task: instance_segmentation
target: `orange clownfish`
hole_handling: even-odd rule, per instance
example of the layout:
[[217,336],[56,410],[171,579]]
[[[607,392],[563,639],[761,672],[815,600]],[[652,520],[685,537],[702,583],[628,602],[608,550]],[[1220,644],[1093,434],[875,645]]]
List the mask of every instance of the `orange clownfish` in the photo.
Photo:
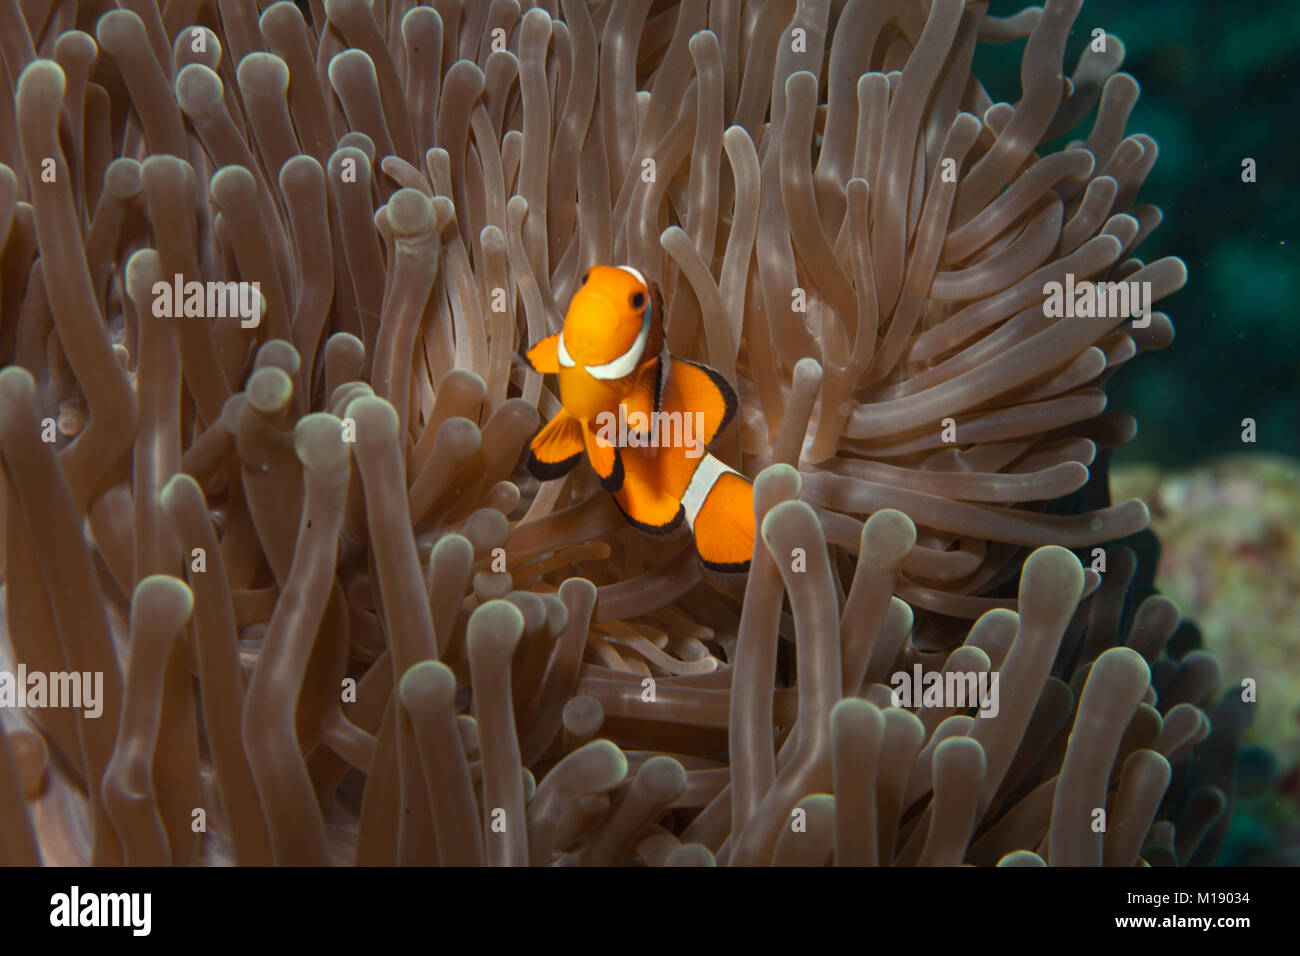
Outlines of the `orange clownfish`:
[[707,451],[737,411],[736,393],[714,369],[670,355],[665,345],[662,298],[657,287],[633,267],[592,266],[572,298],[561,332],[537,343],[522,356],[537,372],[558,374],[562,408],[531,442],[528,468],[543,482],[566,475],[585,455],[630,524],[648,534],[672,538],[691,529],[703,568],[717,575],[743,574],[749,570],[755,531],[751,482]]

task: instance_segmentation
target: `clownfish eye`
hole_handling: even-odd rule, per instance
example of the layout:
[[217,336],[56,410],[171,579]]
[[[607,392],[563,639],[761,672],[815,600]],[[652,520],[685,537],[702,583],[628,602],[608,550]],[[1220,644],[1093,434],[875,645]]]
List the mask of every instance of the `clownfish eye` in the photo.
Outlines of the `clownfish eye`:
[[590,274],[590,269],[589,271],[584,272],[580,280],[579,285],[580,287],[586,285],[588,281]]
[[638,291],[633,294],[630,299],[630,303],[633,308],[639,310],[643,308],[645,304],[646,298],[645,293]]

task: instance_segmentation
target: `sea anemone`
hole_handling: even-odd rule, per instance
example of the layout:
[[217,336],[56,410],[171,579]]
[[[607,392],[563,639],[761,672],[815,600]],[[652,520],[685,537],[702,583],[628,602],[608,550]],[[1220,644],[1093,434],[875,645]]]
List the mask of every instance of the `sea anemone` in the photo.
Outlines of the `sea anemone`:
[[[1161,215],[1135,198],[1157,155],[1153,139],[1124,133],[1137,93],[1117,37],[1094,38],[1067,79],[1060,67],[1081,0],[1051,0],[1003,20],[964,0],[489,3],[313,0],[309,4],[65,2],[0,3],[0,433],[8,667],[102,675],[102,714],[48,706],[6,711],[0,743],[0,860],[9,863],[656,865],[1166,864],[1209,861],[1223,840],[1243,715],[1229,700],[1206,715],[1223,675],[1169,600],[1150,593],[1146,506],[1108,499],[1107,451],[1133,437],[1133,418],[1107,409],[1103,382],[1137,353],[1167,346],[1173,326],[1159,311],[1061,317],[1044,307],[1050,284],[1146,283],[1153,302],[1183,286],[1183,263],[1133,257]],[[512,356],[555,330],[579,276],[599,263],[630,262],[664,289],[668,346],[736,383],[741,411],[716,453],[754,479],[759,536],[743,591],[704,578],[689,540],[655,543],[627,525],[588,469],[541,485],[521,467],[526,441],[559,406],[551,383]],[[893,675],[998,676],[998,711],[900,701]],[[996,104],[970,72],[976,44],[1025,40],[1019,102]],[[253,312],[213,314],[211,299],[159,304],[175,280],[254,287]],[[1040,156],[1038,145],[1075,130],[1096,110],[1086,138]]]

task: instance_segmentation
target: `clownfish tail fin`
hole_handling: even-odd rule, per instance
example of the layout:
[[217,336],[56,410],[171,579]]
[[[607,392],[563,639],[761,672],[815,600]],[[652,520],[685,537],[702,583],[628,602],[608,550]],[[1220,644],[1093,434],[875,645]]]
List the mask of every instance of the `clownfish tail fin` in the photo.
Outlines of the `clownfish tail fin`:
[[703,567],[714,576],[744,575],[749,572],[755,537],[755,519],[753,509],[753,488],[750,480],[731,469],[711,454],[705,454],[683,497],[682,504],[695,537],[696,545]]

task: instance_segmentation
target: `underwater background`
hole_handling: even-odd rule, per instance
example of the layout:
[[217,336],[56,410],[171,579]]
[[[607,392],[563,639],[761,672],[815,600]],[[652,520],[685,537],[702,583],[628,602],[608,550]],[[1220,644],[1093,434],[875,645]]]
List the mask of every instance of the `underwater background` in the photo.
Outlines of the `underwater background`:
[[[1248,677],[1258,682],[1259,702],[1239,763],[1240,800],[1218,865],[1300,865],[1300,667],[1296,663],[1300,616],[1300,291],[1295,225],[1300,219],[1300,193],[1293,189],[1300,95],[1300,4],[1285,0],[1231,4],[1217,0],[1087,0],[1074,28],[1064,62],[1073,63],[1097,27],[1121,38],[1126,50],[1122,69],[1137,78],[1142,89],[1128,127],[1154,136],[1160,156],[1143,188],[1142,199],[1160,206],[1165,218],[1141,249],[1145,262],[1176,254],[1188,264],[1188,284],[1159,305],[1173,320],[1177,336],[1169,349],[1123,369],[1107,387],[1111,407],[1131,411],[1140,425],[1134,443],[1115,451],[1111,486],[1116,501],[1133,495],[1148,501],[1162,552],[1156,583],[1201,630],[1207,646],[1222,659],[1229,687]],[[1023,41],[977,48],[973,69],[996,100],[1016,101]],[[1007,16],[1021,8],[1018,0],[992,0],[990,15]],[[1255,182],[1242,181],[1245,159],[1255,160]],[[1243,441],[1244,419],[1254,419],[1255,442]],[[1051,149],[1087,134],[1065,133]]]
[[[0,445],[8,478],[0,673],[9,647],[67,663],[57,635],[78,635],[124,705],[87,736],[82,714],[41,732],[0,728],[0,817],[21,862],[740,864],[771,863],[1273,865],[1300,863],[1300,673],[1293,658],[1300,610],[1300,479],[1289,208],[1290,62],[1300,14],[1280,5],[1090,0],[997,1],[973,66],[986,141],[958,199],[934,176],[906,189],[909,163],[974,141],[979,124],[930,91],[949,55],[962,55],[953,93],[969,68],[950,31],[990,6],[939,0],[839,0],[610,0],[431,0],[298,2],[220,4],[212,26],[186,28],[190,7],[58,0],[65,19],[21,21],[48,6],[0,2],[0,76],[17,94],[0,102],[0,225],[21,184],[35,199],[5,261],[37,280],[4,287],[14,364],[0,372]],[[735,596],[708,585],[692,551],[629,530],[587,469],[551,485],[523,473],[518,452],[560,401],[509,355],[555,328],[582,261],[659,262],[661,252],[681,261],[663,275],[680,354],[724,363],[743,400],[733,451],[782,487],[765,520],[765,580]],[[956,291],[986,302],[1029,267],[1012,229],[1036,221],[1023,246],[1047,257],[1102,227],[1102,208],[1070,229],[1029,207],[975,222],[1022,169],[1026,200],[1047,190],[1043,156],[1078,168],[1053,209],[1080,209],[1082,180],[1112,168],[1110,240],[1156,232],[1117,273],[1150,278],[1160,304],[1155,329],[1088,342],[1071,319],[1025,338],[1038,320],[1023,314],[934,368],[908,368],[985,329],[913,326]],[[1060,643],[1056,661],[1035,658],[1038,705],[1013,720],[961,730],[970,715],[907,714],[882,682],[895,662],[1025,674],[1040,629]],[[785,18],[815,12],[860,63],[858,158],[869,164],[839,205],[799,192],[808,152],[848,169],[848,137],[815,130],[825,63],[784,56]],[[242,332],[160,321],[153,278],[183,272],[261,277],[276,287],[254,358]],[[1110,835],[1079,825],[1115,778],[1101,713],[1135,706]],[[802,757],[778,780],[768,730],[825,723],[842,693],[839,780],[824,736],[786,736]],[[937,402],[984,416],[963,451],[912,435]],[[858,213],[839,232],[861,245],[855,281],[811,269],[850,197]],[[194,613],[227,662],[193,687],[176,638]],[[62,109],[84,109],[98,151],[79,153],[57,143]],[[782,842],[782,822],[801,792],[820,819],[816,841]],[[787,286],[818,299],[805,320],[757,325]],[[190,821],[216,760],[224,819],[207,835]],[[922,292],[939,267],[981,254],[979,283]],[[874,354],[855,333],[850,375],[832,373],[856,312],[885,337]],[[874,841],[827,842],[867,813],[887,813]],[[486,37],[488,6],[517,29],[513,50]],[[904,122],[913,105],[949,136],[916,140]],[[446,765],[458,770],[454,802],[423,791]],[[873,134],[898,66],[904,104]],[[578,773],[603,782],[586,804],[563,796]],[[1109,105],[1068,131],[1115,69]],[[42,407],[59,410],[58,435],[31,440]],[[97,196],[116,219],[78,217],[77,197]],[[76,63],[102,50],[100,81],[83,86]],[[840,647],[817,667],[800,667],[800,646]],[[647,674],[667,681],[662,699],[627,692]],[[47,181],[42,157],[63,150],[73,162]],[[1062,394],[1049,432],[1035,400]],[[333,694],[343,674],[380,693]],[[811,535],[821,571],[804,577],[803,547]],[[175,88],[130,86],[138,66]],[[138,793],[156,813],[138,828],[130,810]],[[529,825],[496,830],[485,806]],[[83,789],[58,761],[81,755]],[[727,147],[731,195],[712,165]],[[992,802],[968,820],[966,792]],[[155,759],[127,731],[134,713]],[[630,773],[636,804],[613,794]],[[767,268],[740,270],[753,245]],[[1062,71],[1083,85],[1062,101]],[[87,525],[97,565],[80,560]],[[1087,136],[1095,159],[1067,152]]]

